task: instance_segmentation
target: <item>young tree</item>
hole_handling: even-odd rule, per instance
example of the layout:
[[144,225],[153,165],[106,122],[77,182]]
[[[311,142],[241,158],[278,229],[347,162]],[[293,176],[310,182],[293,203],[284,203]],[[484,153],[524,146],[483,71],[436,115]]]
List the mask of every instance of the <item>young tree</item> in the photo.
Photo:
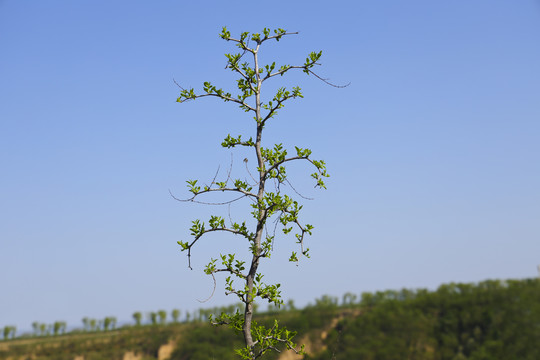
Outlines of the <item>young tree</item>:
[[[223,272],[227,274],[225,290],[227,294],[235,294],[244,303],[244,311],[231,315],[223,313],[215,319],[209,318],[213,324],[225,324],[243,333],[245,347],[236,351],[245,359],[255,359],[281,344],[286,348],[303,354],[303,346],[299,351],[292,340],[295,333],[279,326],[277,320],[269,329],[253,321],[255,298],[261,298],[278,307],[283,304],[280,294],[280,284],[267,284],[263,282],[263,274],[258,270],[261,259],[269,258],[272,252],[278,224],[284,234],[293,234],[299,246],[299,252],[292,252],[289,260],[297,263],[301,255],[309,257],[309,250],[304,244],[305,235],[311,235],[313,226],[301,222],[299,216],[302,207],[293,197],[297,193],[288,178],[287,169],[292,162],[304,161],[315,167],[311,176],[315,182],[315,187],[325,188],[324,178],[328,176],[324,161],[312,159],[310,149],[296,147],[291,156],[281,143],[267,147],[262,144],[263,130],[289,99],[303,98],[300,87],[294,87],[289,91],[283,86],[265,102],[263,98],[263,84],[290,72],[300,70],[332,85],[312,71],[323,52],[311,52],[302,65],[284,65],[277,67],[275,62],[263,66],[259,61],[259,52],[262,45],[271,40],[279,41],[286,36],[296,34],[278,28],[272,32],[265,28],[262,33],[242,33],[239,38],[233,38],[227,28],[222,28],[221,38],[235,44],[241,51],[236,54],[226,54],[228,68],[239,76],[237,83],[238,93],[234,95],[208,82],[203,83],[203,93],[196,93],[194,89],[185,89],[180,86],[181,91],[177,101],[181,103],[209,96],[237,104],[244,111],[253,115],[253,134],[247,137],[242,134],[236,136],[227,135],[221,145],[226,148],[245,147],[251,150],[256,162],[256,168],[250,171],[247,157],[245,161],[246,175],[235,179],[231,178],[230,171],[222,181],[216,181],[218,173],[209,184],[203,185],[196,180],[187,181],[191,197],[182,201],[205,203],[200,197],[212,193],[226,193],[238,195],[236,199],[215,204],[228,204],[243,199],[250,200],[252,220],[234,221],[227,222],[223,216],[211,216],[207,223],[194,219],[191,229],[192,241],[178,241],[182,251],[187,251],[189,269],[191,269],[191,253],[195,244],[205,235],[214,232],[230,233],[245,238],[249,244],[250,258],[241,261],[234,253],[220,255],[220,259],[211,259],[205,269],[205,273],[214,277],[214,273]],[[249,176],[253,181],[241,180]],[[244,54],[251,59],[244,61]]]

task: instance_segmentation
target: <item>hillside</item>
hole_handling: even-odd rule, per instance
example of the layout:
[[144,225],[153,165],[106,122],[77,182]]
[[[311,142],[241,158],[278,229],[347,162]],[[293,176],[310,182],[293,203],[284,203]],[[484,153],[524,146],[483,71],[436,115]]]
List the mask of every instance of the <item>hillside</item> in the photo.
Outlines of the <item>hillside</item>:
[[[305,344],[308,351],[307,360],[348,359],[385,360],[406,359],[431,360],[540,359],[540,280],[535,279],[503,281],[491,280],[475,284],[442,284],[436,291],[418,290],[407,290],[364,293],[359,298],[350,293],[344,295],[340,303],[336,297],[326,296],[316,300],[315,304],[300,310],[293,309],[259,314],[256,321],[269,322],[275,318],[300,334],[297,340]],[[112,331],[76,332],[55,336],[42,336],[0,341],[0,360],[42,359],[47,360],[135,360],[160,359],[183,360],[238,359],[232,349],[241,346],[241,338],[230,329],[210,326],[205,322],[194,321],[175,324],[128,326]],[[292,360],[301,358],[289,353],[271,353],[266,359]]]

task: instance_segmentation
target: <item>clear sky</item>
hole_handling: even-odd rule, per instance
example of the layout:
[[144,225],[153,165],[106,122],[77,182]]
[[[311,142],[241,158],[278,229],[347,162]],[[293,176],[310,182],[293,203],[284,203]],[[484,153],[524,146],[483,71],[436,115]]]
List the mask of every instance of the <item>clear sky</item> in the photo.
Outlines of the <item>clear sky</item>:
[[[301,33],[263,48],[263,60],[292,64],[303,62],[308,52],[323,50],[319,74],[339,84],[352,82],[345,90],[330,87],[312,77],[296,75],[275,80],[302,86],[305,98],[290,103],[267,129],[266,145],[276,142],[312,148],[314,157],[325,159],[331,175],[326,192],[314,191],[301,166],[294,173],[294,184],[316,200],[304,202],[304,220],[315,225],[315,233],[308,241],[312,257],[296,266],[287,262],[293,239],[277,239],[275,256],[261,266],[269,281],[282,282],[283,295],[302,306],[323,294],[424,287],[433,289],[443,282],[535,277],[540,255],[540,2],[503,0],[411,1],[302,1],[248,4],[244,1],[60,1],[0,0],[0,326],[13,325],[28,331],[33,321],[49,323],[62,319],[70,326],[80,326],[82,317],[116,316],[121,321],[130,321],[133,311],[192,310],[236,302],[223,296],[223,278],[219,277],[216,295],[204,305],[196,301],[210,296],[214,282],[201,271],[209,257],[240,246],[238,239],[211,237],[193,252],[194,270],[189,271],[185,254],[179,251],[178,240],[188,240],[191,219],[209,214],[213,209],[174,201],[168,192],[187,197],[185,179],[196,178],[209,183],[218,166],[228,168],[232,152],[219,146],[226,134],[253,133],[253,119],[231,104],[208,98],[177,105],[178,89],[173,81],[200,89],[205,80],[233,90],[235,78],[226,70],[224,54],[235,49],[217,36],[224,25],[234,34],[276,26]],[[233,155],[235,169],[240,169],[244,153]],[[240,218],[241,207],[232,212]]]

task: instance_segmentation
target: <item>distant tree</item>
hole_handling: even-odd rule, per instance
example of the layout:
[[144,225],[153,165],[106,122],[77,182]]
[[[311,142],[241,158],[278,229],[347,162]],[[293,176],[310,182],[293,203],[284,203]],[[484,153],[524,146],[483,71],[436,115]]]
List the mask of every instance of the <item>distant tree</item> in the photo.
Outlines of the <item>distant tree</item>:
[[10,331],[11,331],[9,326],[4,326],[3,331],[3,336],[4,340],[7,340],[10,333]]
[[186,322],[190,322],[190,320],[191,314],[188,312],[186,312]]
[[373,294],[369,292],[365,292],[361,293],[361,298],[360,302],[361,306],[366,307],[370,307],[374,305],[375,305],[375,298]]
[[173,320],[174,323],[177,323],[179,319],[180,315],[180,310],[178,309],[173,309],[171,312],[171,316]]
[[43,336],[47,335],[47,325],[44,323],[40,323],[39,325],[40,335]]
[[158,310],[157,314],[158,314],[160,324],[165,324],[166,322],[167,312],[164,310]]
[[156,325],[157,323],[157,313],[155,312],[150,312],[148,315],[150,321],[152,325]]
[[96,331],[97,329],[98,324],[97,323],[96,319],[89,319],[89,324],[91,332],[92,331]]
[[64,326],[64,323],[60,321],[55,321],[53,325],[53,335],[57,336],[61,331]]
[[3,330],[3,334],[4,340],[6,340],[10,338],[12,339],[15,337],[16,331],[16,327],[14,326],[5,326]]
[[132,316],[133,316],[134,320],[135,320],[136,326],[140,326],[141,324],[142,316],[141,312],[134,312]]
[[113,331],[116,327],[117,323],[117,318],[113,316],[111,316],[110,319],[111,324],[111,328]]
[[293,299],[289,299],[287,302],[287,309],[291,311],[292,311],[296,309],[294,302],[294,300]]
[[34,336],[38,336],[39,334],[39,323],[37,322],[33,322],[32,324],[33,332]]
[[103,329],[106,331],[110,330],[109,329],[110,324],[111,326],[111,318],[109,317],[105,317],[103,321]]
[[348,306],[354,304],[357,298],[357,295],[350,292],[348,292],[344,294],[342,300],[342,305],[344,306]]
[[84,317],[82,320],[84,329],[85,331],[89,331],[90,330],[90,326],[88,317]]
[[316,306],[319,307],[336,307],[338,304],[338,298],[333,296],[328,295],[324,295],[319,299],[315,299]]
[[206,319],[207,317],[207,310],[202,308],[201,307],[198,311],[198,318],[197,316],[198,321],[202,321]]

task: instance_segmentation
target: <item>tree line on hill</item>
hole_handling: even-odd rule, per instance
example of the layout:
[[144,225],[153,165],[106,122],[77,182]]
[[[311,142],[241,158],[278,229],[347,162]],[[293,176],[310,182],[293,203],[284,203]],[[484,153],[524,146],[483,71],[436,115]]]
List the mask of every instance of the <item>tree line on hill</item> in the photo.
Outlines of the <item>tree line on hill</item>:
[[[305,360],[351,359],[364,360],[503,360],[511,359],[530,360],[540,360],[540,279],[518,280],[489,280],[474,284],[451,283],[442,285],[435,291],[402,289],[365,293],[358,297],[351,293],[343,295],[341,303],[333,296],[324,296],[302,310],[276,314],[281,323],[295,329],[313,344],[312,352],[305,356]],[[230,350],[236,337],[230,332],[208,326],[197,328],[185,334],[180,340],[171,360],[189,359],[204,360],[219,358],[223,360],[237,359]],[[257,321],[271,321],[275,316],[268,316]],[[271,354],[268,359],[277,359],[278,355]]]
[[[443,284],[436,291],[403,289],[360,294],[348,293],[340,298],[324,295],[299,311],[292,302],[284,308],[271,308],[257,314],[256,321],[260,323],[271,323],[277,318],[281,324],[299,331],[297,342],[309,341],[313,344],[312,351],[305,359],[314,360],[340,359],[379,360],[413,359],[420,360],[491,360],[506,359],[540,360],[540,279],[490,280],[474,284]],[[71,355],[92,352],[92,359],[113,359],[128,351],[139,351],[150,356],[162,345],[173,339],[178,339],[178,344],[170,360],[181,359],[205,360],[214,357],[224,360],[237,358],[232,350],[238,339],[234,332],[218,327],[213,327],[204,322],[205,317],[224,311],[235,312],[238,305],[199,310],[181,320],[179,311],[146,313],[147,322],[142,324],[142,313],[134,317],[136,325],[126,325],[112,337],[108,347],[103,349],[99,339],[87,346],[88,340],[66,337],[62,341],[67,360]],[[60,359],[56,347],[48,358],[45,347],[38,355],[41,360]],[[28,343],[26,349],[20,348],[17,354],[25,354],[34,351]],[[0,360],[12,355],[0,352]],[[13,338],[11,330],[6,338]],[[57,326],[59,335],[64,330]],[[138,327],[136,317],[141,319]],[[172,322],[166,322],[169,315]],[[91,325],[86,331],[93,331]],[[268,359],[278,358],[273,355]]]
[[529,360],[540,359],[540,279],[534,279],[505,281],[495,280],[484,281],[477,284],[458,284],[454,283],[442,285],[435,291],[416,290],[389,291],[363,294],[360,301],[361,316],[343,318],[328,334],[325,340],[326,350],[308,359],[316,360],[330,359],[337,354],[343,359],[373,359],[384,360],[389,359],[448,360],[480,360],[513,359]]
[[[169,323],[168,318],[173,323],[188,322],[202,322],[207,320],[210,315],[216,316],[222,313],[233,314],[238,310],[240,311],[243,304],[237,303],[232,305],[207,308],[202,308],[189,312],[185,312],[183,321],[180,317],[181,313],[180,309],[174,309],[170,311],[170,318],[168,317],[169,313],[164,310],[144,313],[139,311],[134,312],[132,316],[135,326],[154,325],[163,325]],[[33,332],[31,334],[25,333],[18,337],[38,337],[62,335],[67,333],[67,323],[64,321],[56,321],[52,324],[42,323],[37,321],[32,323]],[[113,316],[109,316],[102,319],[98,319],[86,317],[82,318],[83,328],[75,328],[70,332],[87,332],[108,331],[117,329],[117,318]],[[3,340],[16,339],[16,326],[5,326],[3,329]],[[286,308],[295,309],[294,300],[290,300],[280,309],[283,310]],[[268,311],[274,311],[281,310],[270,306]],[[256,303],[254,307],[256,311],[258,307]]]

